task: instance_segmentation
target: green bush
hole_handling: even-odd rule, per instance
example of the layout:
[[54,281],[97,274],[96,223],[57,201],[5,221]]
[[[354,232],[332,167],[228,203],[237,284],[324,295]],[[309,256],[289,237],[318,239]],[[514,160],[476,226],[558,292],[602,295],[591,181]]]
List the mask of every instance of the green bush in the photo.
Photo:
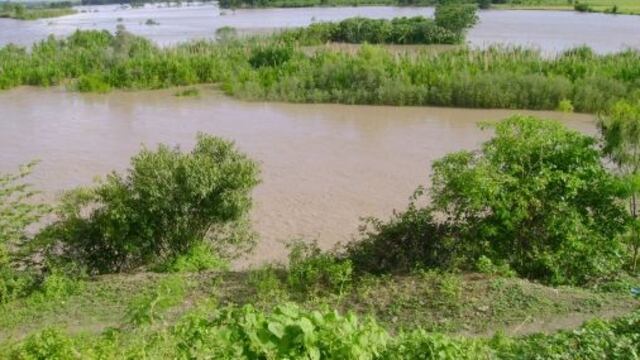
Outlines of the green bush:
[[315,243],[308,244],[301,241],[290,243],[289,265],[287,278],[289,286],[295,291],[302,292],[316,292],[324,290],[341,295],[346,288],[351,285],[353,272],[351,260],[341,260],[332,254],[321,251]]
[[[362,231],[360,238],[347,244],[346,251],[348,257],[353,263],[356,271],[377,274],[386,273],[407,273],[417,268],[426,267],[451,268],[455,267],[455,253],[450,250],[456,240],[445,236],[449,231],[446,225],[437,223],[434,219],[430,209],[419,208],[413,201],[405,211],[396,213],[386,222],[373,218],[367,219]],[[419,190],[416,195],[422,194]]]
[[253,243],[252,232],[247,231],[245,218],[251,205],[251,191],[258,182],[258,168],[256,164],[238,151],[232,143],[200,133],[195,148],[189,153],[183,153],[179,149],[161,145],[154,151],[145,149],[131,159],[131,169],[124,175],[113,172],[101,183],[91,188],[72,191],[65,196],[59,210],[60,219],[42,234],[54,249],[60,245],[70,259],[87,265],[91,271],[102,272],[123,271],[145,265],[161,264],[174,261],[178,257],[189,253],[194,247],[206,243],[220,255],[232,255],[232,251],[245,249]]
[[619,271],[623,260],[619,236],[624,230],[628,218],[620,201],[621,192],[618,183],[602,164],[594,139],[563,127],[560,123],[523,116],[516,116],[503,121],[496,126],[496,136],[484,144],[479,153],[463,152],[452,154],[434,163],[431,193],[434,208],[458,230],[456,235],[468,244],[463,253],[472,259],[485,255],[495,262],[505,262],[522,276],[556,283],[575,284]]
[[477,8],[476,4],[470,4],[462,2],[450,1],[443,1],[443,4],[436,6],[435,13],[435,24],[457,35],[458,40],[463,40],[466,32],[477,23],[478,19],[476,12]]
[[595,139],[567,129],[558,122],[523,116],[514,116],[497,124],[494,138],[483,144],[479,152],[464,151],[447,155],[433,164],[432,184],[429,190],[430,204],[419,210],[413,203],[406,212],[396,215],[388,222],[377,222],[372,232],[348,247],[347,252],[357,266],[382,272],[405,271],[414,266],[469,269],[484,255],[493,264],[507,265],[521,276],[557,284],[580,284],[619,272],[625,260],[624,249],[621,239],[629,219],[621,201],[624,194],[619,183],[604,167]]

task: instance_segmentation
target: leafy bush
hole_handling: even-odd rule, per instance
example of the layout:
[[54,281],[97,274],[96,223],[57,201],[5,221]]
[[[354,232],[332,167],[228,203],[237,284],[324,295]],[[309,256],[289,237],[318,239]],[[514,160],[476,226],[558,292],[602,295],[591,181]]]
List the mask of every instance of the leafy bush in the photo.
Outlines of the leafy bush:
[[623,249],[620,237],[629,220],[621,201],[623,193],[618,182],[603,165],[594,139],[567,129],[557,122],[522,116],[513,116],[496,125],[496,135],[476,152],[464,151],[447,155],[434,163],[429,206],[419,210],[413,203],[406,212],[394,216],[388,223],[378,222],[373,232],[367,234],[362,242],[350,245],[348,252],[356,265],[379,271],[402,271],[413,266],[468,269],[483,255],[494,264],[508,265],[521,276],[558,284],[583,284],[592,279],[619,272],[624,261]]
[[443,1],[444,4],[436,5],[435,16],[435,24],[457,35],[458,40],[462,40],[467,30],[474,26],[478,22],[478,17],[476,13],[477,8],[475,4],[468,4],[463,2],[449,1]]
[[459,230],[457,236],[472,245],[464,254],[473,258],[484,255],[497,262],[505,261],[522,276],[558,283],[583,283],[591,278],[610,274],[620,270],[622,259],[619,237],[628,219],[620,202],[620,189],[614,177],[610,175],[600,161],[600,155],[594,139],[564,128],[560,123],[523,116],[515,116],[497,124],[495,137],[484,144],[479,153],[461,152],[452,154],[434,163],[431,193],[434,208]]
[[145,149],[131,159],[131,168],[126,175],[112,173],[103,182],[92,188],[75,190],[66,195],[59,210],[60,220],[43,233],[54,248],[61,242],[66,255],[73,260],[86,264],[92,271],[103,272],[123,271],[145,265],[160,264],[173,261],[176,257],[189,253],[193,248],[206,242],[222,256],[233,256],[231,252],[245,249],[252,244],[252,233],[247,231],[244,219],[251,205],[250,192],[258,182],[258,169],[256,164],[238,151],[232,143],[200,133],[195,148],[189,153],[183,153],[179,149],[161,145],[154,151]]
[[[360,239],[348,243],[346,251],[348,258],[352,260],[355,269],[361,272],[378,274],[383,273],[407,273],[419,267],[432,268],[430,267],[449,268],[455,267],[455,253],[451,251],[455,239],[446,237],[449,231],[446,225],[437,223],[434,219],[430,209],[420,208],[412,201],[409,206],[404,212],[394,213],[393,217],[386,222],[373,218],[368,218],[362,229]],[[418,191],[414,199],[422,193]]]

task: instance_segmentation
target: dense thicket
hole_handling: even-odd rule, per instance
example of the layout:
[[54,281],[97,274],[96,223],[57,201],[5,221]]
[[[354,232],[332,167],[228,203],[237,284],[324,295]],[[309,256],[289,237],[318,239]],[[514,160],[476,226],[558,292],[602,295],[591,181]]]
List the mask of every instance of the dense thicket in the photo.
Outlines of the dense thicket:
[[[72,80],[70,85],[82,91],[107,91],[111,88],[148,89],[203,83],[219,83],[227,93],[241,98],[298,102],[326,102],[356,104],[425,105],[489,108],[555,109],[562,103],[571,104],[576,111],[595,112],[606,110],[619,99],[632,99],[640,94],[640,53],[630,50],[616,54],[597,55],[587,48],[577,49],[549,58],[530,50],[494,48],[483,50],[459,49],[437,54],[423,52],[395,55],[381,47],[363,46],[356,54],[321,49],[310,52],[301,48],[293,41],[284,41],[281,34],[276,39],[229,41],[219,44],[208,42],[189,43],[170,48],[158,48],[148,41],[120,29],[114,36],[104,31],[80,31],[65,39],[58,40],[51,38],[34,45],[31,51],[12,45],[0,48],[0,89],[21,85],[51,86]],[[280,59],[263,59],[259,65],[251,61],[258,52]]]
[[252,307],[234,308],[195,311],[183,317],[177,325],[162,329],[144,327],[128,331],[111,329],[98,336],[69,336],[55,329],[47,329],[31,336],[15,345],[0,352],[13,359],[115,359],[144,357],[152,359],[169,358],[262,359],[430,359],[456,360],[465,359],[635,359],[640,349],[640,316],[637,312],[613,321],[592,321],[574,332],[563,331],[553,335],[537,335],[521,338],[495,337],[489,340],[456,338],[417,330],[392,336],[374,320],[361,321],[354,315],[343,316],[334,311],[306,311],[292,304],[283,304],[267,314]]
[[559,284],[583,284],[588,281],[619,272],[627,259],[621,237],[630,221],[623,204],[624,194],[619,182],[603,165],[595,139],[565,128],[560,123],[530,117],[516,116],[498,123],[494,138],[483,144],[481,150],[474,152],[466,151],[450,154],[434,163],[429,194],[430,204],[422,209],[413,203],[406,212],[398,214],[388,222],[377,221],[363,241],[352,244],[349,251],[357,267],[380,272],[407,271],[416,266],[471,269],[482,256],[497,265],[507,264],[521,276]]
[[385,44],[454,44],[464,40],[465,32],[478,21],[475,12],[475,5],[461,5],[457,6],[450,6],[444,10],[439,6],[434,19],[428,19],[420,16],[409,18],[403,17],[390,20],[380,19],[372,19],[357,17],[333,23],[317,23],[303,29],[290,31],[284,34],[284,39],[293,39],[308,44],[320,44],[330,42]]
[[141,266],[172,261],[177,257],[188,253],[195,247],[208,242],[224,256],[224,250],[242,248],[250,238],[239,237],[236,233],[224,234],[225,227],[246,217],[251,204],[251,191],[258,182],[258,169],[256,164],[238,151],[232,143],[207,135],[201,134],[194,149],[188,153],[161,145],[154,151],[145,149],[131,159],[131,169],[125,174],[112,173],[102,182],[91,188],[83,188],[67,193],[60,206],[59,219],[41,234],[55,251],[64,250],[65,254],[77,263],[87,265],[90,270],[103,273],[127,270]]

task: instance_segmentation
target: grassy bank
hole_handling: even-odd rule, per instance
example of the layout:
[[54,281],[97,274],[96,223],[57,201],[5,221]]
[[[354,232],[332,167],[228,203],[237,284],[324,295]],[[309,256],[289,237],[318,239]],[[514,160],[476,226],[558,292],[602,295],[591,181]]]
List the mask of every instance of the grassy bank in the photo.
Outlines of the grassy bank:
[[[45,301],[37,295],[0,306],[0,348],[8,350],[16,343],[53,326],[75,338],[73,347],[85,356],[95,356],[95,349],[87,350],[116,333],[122,349],[112,354],[112,358],[144,348],[157,347],[163,352],[174,354],[181,349],[174,346],[180,335],[170,334],[205,309],[207,314],[214,314],[230,306],[239,308],[248,304],[267,314],[281,304],[292,303],[309,311],[332,308],[344,313],[353,312],[362,320],[371,315],[378,326],[392,333],[420,331],[448,333],[441,339],[456,342],[456,336],[471,335],[489,339],[502,333],[521,336],[541,332],[551,334],[560,329],[572,330],[586,320],[621,316],[637,309],[638,303],[625,292],[611,293],[567,287],[554,289],[522,280],[475,274],[464,275],[423,272],[402,276],[361,278],[339,294],[319,286],[312,291],[301,291],[288,287],[286,270],[268,267],[241,273],[146,274],[106,276],[84,281],[67,293]],[[514,340],[522,345],[573,335],[569,332],[564,335],[554,335]],[[54,336],[51,340],[57,346],[70,345]],[[152,339],[157,336],[165,337],[160,344]],[[153,349],[151,359],[161,356]],[[156,308],[147,308],[155,300]]]
[[11,18],[21,20],[34,20],[44,18],[51,18],[74,14],[77,12],[70,5],[66,6],[54,5],[40,5],[26,6],[22,4],[6,2],[0,6],[0,18]]
[[[494,7],[500,9],[529,9],[552,10],[575,10],[580,9],[584,11],[624,14],[631,14],[636,15],[640,14],[640,2],[633,0],[580,0],[576,1],[568,0],[513,0],[504,2],[493,4]],[[576,7],[575,3],[582,4]]]

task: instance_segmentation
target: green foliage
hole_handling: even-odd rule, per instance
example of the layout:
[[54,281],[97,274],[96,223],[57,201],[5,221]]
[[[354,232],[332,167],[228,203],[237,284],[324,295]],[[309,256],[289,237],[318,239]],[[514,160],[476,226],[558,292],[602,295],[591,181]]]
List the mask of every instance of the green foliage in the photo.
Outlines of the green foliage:
[[620,190],[617,183],[600,162],[600,154],[593,139],[565,128],[557,122],[521,116],[514,116],[496,125],[496,136],[484,144],[480,153],[461,152],[449,155],[434,163],[431,193],[433,205],[455,228],[460,241],[461,253],[473,259],[485,254],[494,261],[507,263],[522,276],[558,283],[583,283],[592,278],[610,274],[620,270],[622,259],[619,237],[628,219],[620,203]]
[[15,3],[5,0],[0,8],[0,18],[12,18],[22,20],[34,20],[42,18],[47,18],[58,17],[73,14],[77,11],[71,8],[71,4],[67,2],[46,4],[33,4]]
[[465,36],[436,24],[434,20],[419,16],[410,18],[404,17],[389,20],[381,19],[371,19],[360,17],[349,18],[335,23],[317,23],[303,29],[287,31],[281,35],[283,39],[295,40],[303,44],[322,44],[328,42],[363,43],[378,44],[453,44],[458,42]]
[[294,7],[329,6],[359,6],[363,5],[414,6],[433,6],[439,2],[436,0],[368,0],[364,1],[360,0],[221,0],[219,3],[221,8],[256,8],[279,7],[289,8]]
[[307,244],[301,241],[290,243],[288,276],[287,280],[289,285],[294,291],[305,292],[318,292],[324,290],[341,295],[347,287],[351,285],[353,270],[351,260],[341,260],[332,254],[320,251],[316,243]]
[[[355,268],[361,272],[378,274],[383,273],[407,273],[418,267],[430,268],[435,267],[448,267],[444,264],[453,264],[455,260],[455,255],[450,249],[453,245],[454,239],[449,239],[446,235],[449,231],[446,225],[435,222],[430,209],[421,208],[413,201],[404,212],[395,212],[392,217],[386,222],[373,218],[368,218],[362,229],[360,238],[347,244],[346,254],[353,262]],[[420,189],[414,197],[415,201],[422,193]]]
[[54,328],[49,328],[30,336],[16,349],[11,354],[11,358],[17,360],[46,360],[51,359],[68,360],[78,358],[78,353],[71,338],[59,330]]
[[412,332],[400,335],[398,339],[388,348],[381,358],[388,360],[393,360],[412,359],[419,360],[442,359],[478,360],[483,359],[491,359],[492,352],[485,345],[478,341],[458,339],[438,334],[431,334],[421,330],[417,330]]
[[277,44],[273,45],[269,45],[252,49],[251,55],[249,59],[249,62],[253,68],[272,67],[278,67],[283,65],[290,60],[293,55],[293,48],[286,44]]
[[504,277],[513,277],[516,275],[509,265],[505,263],[497,265],[493,263],[491,259],[484,255],[483,255],[478,258],[476,265],[476,269],[481,273],[492,275],[498,275]]
[[256,301],[257,303],[266,302],[270,302],[275,299],[280,300],[284,300],[288,298],[288,290],[285,283],[281,278],[282,269],[279,268],[272,265],[267,265],[259,269],[250,271],[248,278],[248,285],[255,290]]
[[36,163],[32,162],[20,168],[18,174],[0,174],[0,264],[6,261],[7,251],[6,246],[25,241],[28,236],[26,232],[28,227],[41,219],[50,210],[48,206],[33,200],[38,193],[28,184],[24,182],[24,178],[31,174],[32,170]]
[[474,4],[468,4],[461,2],[450,1],[450,2],[445,1],[436,7],[435,12],[435,24],[447,30],[456,35],[459,41],[463,40],[466,32],[468,30],[477,23],[478,19],[476,12],[477,6]]
[[198,244],[189,249],[187,253],[179,255],[159,269],[159,270],[167,272],[175,272],[179,273],[188,272],[198,272],[208,270],[215,270],[219,271],[228,269],[229,265],[228,260],[221,258],[219,254],[207,244]]
[[204,134],[199,134],[195,148],[189,153],[183,153],[179,149],[161,145],[155,151],[144,149],[131,159],[131,169],[124,175],[113,172],[100,184],[88,189],[81,188],[66,194],[59,209],[59,220],[43,234],[54,249],[60,244],[71,259],[87,265],[92,271],[103,272],[123,271],[145,265],[161,264],[174,261],[177,256],[188,254],[195,246],[206,243],[221,256],[229,256],[252,245],[252,233],[246,229],[246,216],[251,204],[250,192],[258,182],[258,169],[256,164],[236,149],[233,143]]
[[440,334],[432,334],[420,329],[391,336],[373,320],[360,321],[353,315],[343,316],[334,311],[306,311],[293,304],[282,304],[269,313],[261,312],[250,306],[191,312],[182,318],[177,325],[167,330],[125,333],[109,329],[98,337],[68,336],[58,330],[49,328],[35,334],[3,351],[12,359],[77,359],[169,358],[190,359],[208,358],[223,359],[378,359],[383,360],[406,359],[573,359],[635,359],[640,349],[640,313],[634,312],[625,317],[611,321],[594,320],[573,331],[563,331],[549,335],[539,334],[521,338],[509,338],[499,334],[491,339],[463,339]]
[[605,114],[600,115],[598,124],[604,141],[603,152],[616,165],[617,169],[625,184],[629,201],[629,211],[633,220],[626,237],[631,253],[631,265],[632,271],[636,271],[640,252],[640,209],[638,209],[638,199],[640,192],[640,102],[633,103],[622,101],[617,103]]
[[578,1],[574,5],[574,9],[579,12],[591,12],[592,10],[588,3],[582,3]]
[[378,221],[364,239],[349,246],[347,251],[357,267],[382,272],[405,271],[414,266],[470,269],[483,255],[494,264],[513,269],[521,276],[558,284],[583,284],[593,279],[620,272],[624,259],[621,237],[629,220],[621,202],[623,193],[618,182],[603,165],[594,139],[571,130],[554,121],[515,115],[499,123],[495,129],[496,135],[476,152],[464,151],[447,155],[433,164],[430,192],[430,205],[421,209],[412,203],[407,211],[396,215],[387,223]]
[[261,313],[249,305],[240,309],[232,308],[221,311],[211,319],[201,318],[190,318],[178,325],[174,331],[180,338],[177,346],[180,358],[198,358],[205,356],[221,359],[375,359],[384,348],[389,338],[386,332],[373,321],[359,322],[354,315],[341,316],[336,311],[318,312],[307,312],[293,304],[285,304],[275,308],[271,314]]
[[574,112],[574,107],[570,100],[564,99],[559,102],[557,110],[561,112],[568,113],[570,113]]
[[[0,49],[0,88],[28,85],[53,86],[72,80],[71,85],[82,91],[107,91],[111,89],[151,89],[217,82],[227,94],[248,99],[273,100],[300,102],[334,102],[354,104],[423,105],[490,108],[555,109],[564,100],[570,101],[577,112],[597,112],[607,109],[619,99],[632,99],[640,93],[640,57],[637,51],[629,50],[617,54],[597,55],[587,48],[580,48],[550,58],[534,51],[515,48],[494,48],[479,50],[464,48],[437,53],[419,51],[397,55],[383,48],[363,45],[355,54],[316,48],[311,53],[301,45],[321,43],[332,37],[334,24],[319,23],[302,30],[293,30],[263,38],[217,42],[194,42],[160,49],[147,40],[130,34],[120,27],[114,36],[105,31],[80,31],[65,39],[50,38],[34,45],[31,51],[11,44]],[[361,21],[371,25],[345,35],[357,40],[390,41],[403,43],[427,41],[420,29],[424,20],[396,19],[377,29],[378,20],[351,19],[354,25]],[[398,33],[383,30],[397,23]]]
[[31,172],[36,163],[32,162],[20,168],[17,174],[0,174],[0,305],[16,298],[24,296],[32,290],[35,280],[31,272],[17,270],[13,263],[19,260],[21,248],[31,240],[28,231],[29,227],[34,225],[44,216],[50,212],[50,207],[36,200],[37,191],[30,185],[23,181]]
[[146,290],[141,294],[132,300],[127,309],[126,319],[127,323],[137,326],[146,325],[150,325],[157,321],[162,320],[166,311],[182,302],[186,293],[186,286],[183,278],[176,276],[171,276],[161,280],[156,286]]

